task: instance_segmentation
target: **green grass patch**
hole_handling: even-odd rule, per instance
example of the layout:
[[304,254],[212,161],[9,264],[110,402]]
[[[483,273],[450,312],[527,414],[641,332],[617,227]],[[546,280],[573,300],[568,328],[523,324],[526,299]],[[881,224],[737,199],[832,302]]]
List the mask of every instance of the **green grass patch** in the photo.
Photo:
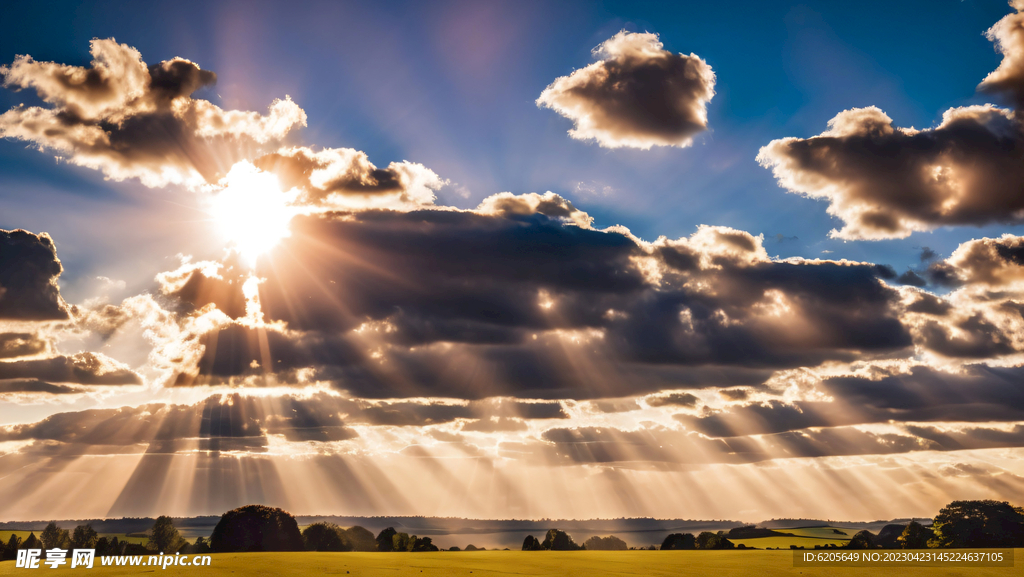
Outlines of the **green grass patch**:
[[[131,576],[154,572],[164,575],[202,575],[206,577],[340,575],[367,577],[447,577],[458,576],[487,577],[522,576],[581,577],[628,576],[717,577],[842,575],[846,577],[874,576],[913,577],[940,577],[965,574],[965,567],[914,567],[821,568],[793,567],[791,551],[603,551],[557,552],[486,551],[482,552],[396,553],[273,553],[215,554],[209,567],[168,567],[165,571],[157,567],[100,567],[99,561],[87,574],[106,577]],[[1019,574],[1019,567],[973,567],[968,570],[971,577],[999,577]],[[65,567],[55,570],[43,567],[45,575],[74,577],[82,572]],[[2,562],[0,566],[0,575],[22,574],[24,570],[14,568],[14,562]],[[1024,554],[1024,549],[1016,549],[1016,556]]]

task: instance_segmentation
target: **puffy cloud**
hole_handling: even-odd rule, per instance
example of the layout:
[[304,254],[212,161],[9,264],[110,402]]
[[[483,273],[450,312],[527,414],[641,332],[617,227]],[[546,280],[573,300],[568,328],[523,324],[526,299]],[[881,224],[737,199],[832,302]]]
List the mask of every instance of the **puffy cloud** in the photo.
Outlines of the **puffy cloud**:
[[62,320],[68,318],[68,307],[60,295],[57,279],[64,269],[57,255],[53,241],[47,233],[35,234],[22,230],[0,230],[0,319],[31,320]]
[[[756,160],[772,170],[779,184],[790,191],[829,202],[828,212],[844,221],[843,229],[832,231],[832,236],[845,239],[875,239],[904,238],[916,231],[926,231],[943,225],[978,225],[1024,222],[1024,198],[1018,193],[1024,180],[1019,151],[1024,147],[1024,120],[1019,112],[990,105],[951,108],[945,112],[938,127],[921,130],[893,126],[892,119],[875,106],[845,110],[829,121],[827,131],[807,139],[792,137],[774,140],[760,150]],[[1005,56],[999,67],[980,83],[979,90],[1005,94],[1014,106],[1024,105],[1024,34],[1022,28],[1024,4],[1017,0],[1011,3],[1019,12],[1005,17],[986,33]]]
[[961,244],[949,258],[931,262],[924,274],[932,284],[955,289],[942,297],[920,290],[904,289],[904,321],[914,334],[916,343],[925,350],[947,358],[994,359],[1024,353],[1024,279],[1024,239],[1008,234],[998,238],[975,239]]
[[330,206],[339,208],[376,206],[431,205],[434,200],[434,192],[446,183],[432,171],[423,165],[406,161],[392,163],[386,168],[378,168],[370,162],[364,152],[346,148],[326,149],[317,152],[305,147],[291,147],[257,158],[253,163],[258,168],[276,174],[283,190],[298,188],[303,194],[299,201],[309,204]]
[[537,101],[537,105],[547,107],[574,121],[575,127],[568,132],[574,139],[595,140],[602,146],[610,148],[629,147],[648,149],[654,146],[690,146],[694,135],[707,129],[707,103],[714,97],[715,74],[707,63],[695,54],[675,54],[664,49],[656,34],[621,31],[594,49],[593,54],[599,61],[557,79],[543,91]]
[[986,37],[995,44],[1004,57],[1000,65],[983,80],[978,88],[982,91],[1003,94],[1018,108],[1024,103],[1024,3],[1020,0],[1013,0],[1009,3],[1016,9],[1017,13],[1007,15],[986,32]]
[[1024,126],[1015,112],[986,105],[951,109],[945,112],[941,123],[933,129],[894,128],[891,119],[877,107],[846,110],[829,121],[829,130],[808,139],[791,137],[772,141],[760,151],[756,160],[771,169],[781,185],[793,192],[829,201],[828,212],[844,221],[844,227],[831,235],[842,239],[872,239],[901,238],[942,225],[981,225],[996,222],[1024,222],[1024,199],[1018,194],[1024,175],[1017,151],[1024,148]]
[[136,49],[109,39],[91,41],[92,66],[84,67],[37,61],[26,55],[18,56],[11,65],[0,67],[5,86],[17,89],[32,88],[50,108],[18,106],[0,115],[0,136],[28,141],[59,154],[71,163],[102,171],[107,177],[116,180],[138,178],[148,186],[162,186],[173,183],[194,186],[216,182],[237,161],[283,139],[292,130],[306,124],[306,114],[288,98],[272,102],[267,115],[247,111],[225,110],[205,100],[190,98],[193,92],[216,81],[216,75],[181,57],[148,66]]

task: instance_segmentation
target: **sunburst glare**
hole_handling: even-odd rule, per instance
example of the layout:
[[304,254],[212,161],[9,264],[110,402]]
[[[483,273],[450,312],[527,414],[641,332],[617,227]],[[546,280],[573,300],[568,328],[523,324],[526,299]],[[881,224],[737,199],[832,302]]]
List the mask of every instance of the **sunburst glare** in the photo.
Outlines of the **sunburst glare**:
[[290,236],[289,222],[300,211],[292,204],[297,193],[281,191],[275,174],[262,172],[248,161],[236,163],[221,182],[223,187],[212,196],[208,210],[213,218],[219,235],[230,245],[237,250],[244,261],[250,266],[254,266],[258,257],[271,249],[284,238]]

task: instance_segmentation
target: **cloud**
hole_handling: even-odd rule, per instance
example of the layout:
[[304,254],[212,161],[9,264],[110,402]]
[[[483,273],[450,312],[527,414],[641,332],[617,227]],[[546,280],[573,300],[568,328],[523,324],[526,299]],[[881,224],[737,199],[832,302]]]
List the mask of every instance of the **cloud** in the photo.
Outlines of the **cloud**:
[[392,163],[386,168],[378,168],[370,162],[364,152],[346,148],[324,149],[317,152],[307,147],[290,147],[258,158],[253,163],[257,168],[277,175],[283,190],[298,189],[303,192],[300,202],[315,205],[324,205],[340,208],[379,206],[395,207],[405,205],[432,205],[435,198],[434,192],[446,183],[438,175],[421,164],[405,161]]
[[653,407],[670,406],[677,406],[693,408],[700,402],[698,398],[692,394],[688,393],[674,393],[666,395],[648,397],[646,400],[648,405]]
[[[297,216],[291,232],[255,269],[261,326],[252,325],[242,288],[249,274],[229,264],[198,263],[161,276],[162,293],[185,301],[184,314],[207,315],[210,305],[224,308],[229,317],[194,335],[202,360],[184,368],[177,384],[334,382],[337,387],[363,397],[444,396],[470,399],[505,395],[533,398],[596,398],[696,385],[749,385],[761,383],[771,369],[910,352],[910,335],[897,316],[901,294],[878,280],[883,271],[874,265],[849,262],[769,259],[759,236],[723,227],[702,227],[690,237],[646,243],[621,228],[592,229],[590,217],[555,194],[502,195],[486,199],[476,210],[361,210]],[[580,375],[579,363],[594,367],[595,376]],[[452,365],[477,367],[477,372],[452,372]]]
[[0,363],[0,379],[37,379],[50,382],[63,383],[74,383],[88,385],[132,385],[143,384],[139,375],[126,366],[100,353],[82,352],[68,356],[59,356],[43,359],[4,361]]
[[1003,95],[1014,105],[1018,107],[1024,104],[1024,3],[1020,0],[1012,0],[1009,4],[1016,9],[1017,13],[1005,16],[986,32],[986,37],[996,44],[997,49],[1003,54],[1003,59],[997,69],[989,74],[978,87],[980,91]]
[[1024,221],[1024,199],[1017,193],[1024,179],[1024,169],[1014,151],[1024,147],[1024,127],[1015,112],[986,105],[948,109],[938,127],[922,130],[894,127],[890,118],[877,107],[845,110],[829,121],[829,130],[808,139],[790,137],[773,141],[761,149],[756,160],[771,170],[781,185],[790,191],[829,201],[828,212],[844,221],[844,227],[830,235],[837,238],[873,240],[904,237],[945,225],[983,225],[993,223],[1018,223]]
[[66,453],[91,450],[96,454],[124,452],[120,447],[133,447],[136,452],[173,452],[229,450],[264,451],[267,445],[267,434],[282,435],[286,440],[295,442],[348,440],[358,436],[354,431],[346,427],[335,407],[318,396],[305,398],[292,396],[256,397],[234,394],[230,395],[214,395],[192,405],[162,404],[157,403],[113,409],[95,409],[54,414],[36,423],[0,426],[0,441],[29,440],[45,443],[58,443]]
[[932,262],[923,274],[935,286],[955,289],[941,297],[923,291],[909,290],[905,292],[905,322],[911,329],[919,346],[946,358],[994,359],[1024,352],[1024,279],[1024,238],[1006,234],[998,238],[975,239],[962,244],[946,259]]
[[[828,131],[807,139],[792,137],[774,140],[760,150],[757,158],[788,191],[828,201],[828,213],[843,220],[844,227],[831,233],[834,238],[875,240],[906,237],[913,233],[950,225],[1018,224],[1024,221],[1024,198],[1019,193],[1024,177],[1018,151],[1024,146],[1024,123],[1019,112],[990,105],[949,108],[936,128],[926,129],[894,127],[892,119],[876,106],[841,111],[828,124]],[[985,34],[1005,56],[1002,62],[978,87],[982,91],[1004,94],[1015,107],[1024,104],[1024,34],[1021,30],[1023,3],[1014,1],[1018,13],[1006,16]]]
[[610,148],[627,147],[646,149],[656,146],[690,147],[693,136],[707,129],[707,103],[714,97],[715,74],[707,63],[696,55],[675,54],[664,49],[656,34],[621,31],[594,49],[593,54],[599,61],[557,79],[543,91],[537,101],[538,106],[547,107],[574,121],[574,128],[569,131],[570,137],[581,140],[596,140],[601,146]]
[[946,372],[919,364],[906,373],[883,372],[872,377],[854,376],[840,376],[823,379],[819,384],[822,393],[832,400],[785,402],[776,400],[748,403],[701,416],[678,414],[675,419],[697,432],[714,437],[730,437],[771,434],[821,427],[836,427],[893,422],[970,422],[982,423],[1024,421],[1024,394],[1016,384],[1024,373],[1024,367],[994,368],[983,365],[969,365],[956,372]]
[[49,341],[40,337],[39,335],[28,333],[0,333],[0,359],[9,359],[44,354],[51,351],[51,345]]
[[205,100],[191,98],[192,92],[216,82],[216,75],[180,57],[147,66],[138,50],[110,39],[94,39],[90,43],[93,60],[89,68],[34,60],[29,55],[18,56],[11,65],[0,67],[5,86],[17,89],[33,89],[50,108],[18,106],[0,115],[0,137],[21,139],[55,152],[70,163],[102,171],[107,177],[116,180],[137,178],[150,187],[180,184],[195,186],[217,182],[235,162],[258,152],[261,146],[277,144],[294,129],[306,125],[306,113],[288,98],[273,101],[267,115],[237,110],[225,110]]
[[61,297],[56,278],[64,271],[56,253],[54,242],[47,233],[35,234],[22,230],[0,230],[0,319],[27,320],[63,320],[68,318],[68,307]]
[[64,394],[70,394],[82,392],[82,389],[68,386],[48,383],[37,379],[0,379],[0,395],[12,393],[45,393],[57,395]]

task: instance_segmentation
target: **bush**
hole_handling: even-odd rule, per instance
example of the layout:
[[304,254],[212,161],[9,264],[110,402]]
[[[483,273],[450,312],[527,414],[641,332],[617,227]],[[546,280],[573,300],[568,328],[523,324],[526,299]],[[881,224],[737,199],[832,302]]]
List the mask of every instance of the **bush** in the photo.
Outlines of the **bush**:
[[555,529],[550,529],[547,533],[544,541],[542,542],[541,547],[546,550],[556,550],[560,551],[577,550],[582,548],[574,542],[571,536],[561,530]]
[[584,548],[587,550],[603,550],[607,551],[620,550],[627,550],[627,544],[619,538],[613,535],[604,538],[597,536],[593,536],[584,543]]
[[302,531],[302,537],[306,550],[311,551],[348,551],[351,547],[347,547],[342,536],[342,529],[336,525],[331,523],[320,522],[312,524]]
[[248,505],[225,513],[215,527],[211,540],[212,552],[290,551],[300,551],[304,549],[303,540],[294,517],[282,509],[259,505]]
[[687,533],[675,533],[667,536],[661,546],[661,550],[691,550],[696,548],[696,541],[694,535]]

